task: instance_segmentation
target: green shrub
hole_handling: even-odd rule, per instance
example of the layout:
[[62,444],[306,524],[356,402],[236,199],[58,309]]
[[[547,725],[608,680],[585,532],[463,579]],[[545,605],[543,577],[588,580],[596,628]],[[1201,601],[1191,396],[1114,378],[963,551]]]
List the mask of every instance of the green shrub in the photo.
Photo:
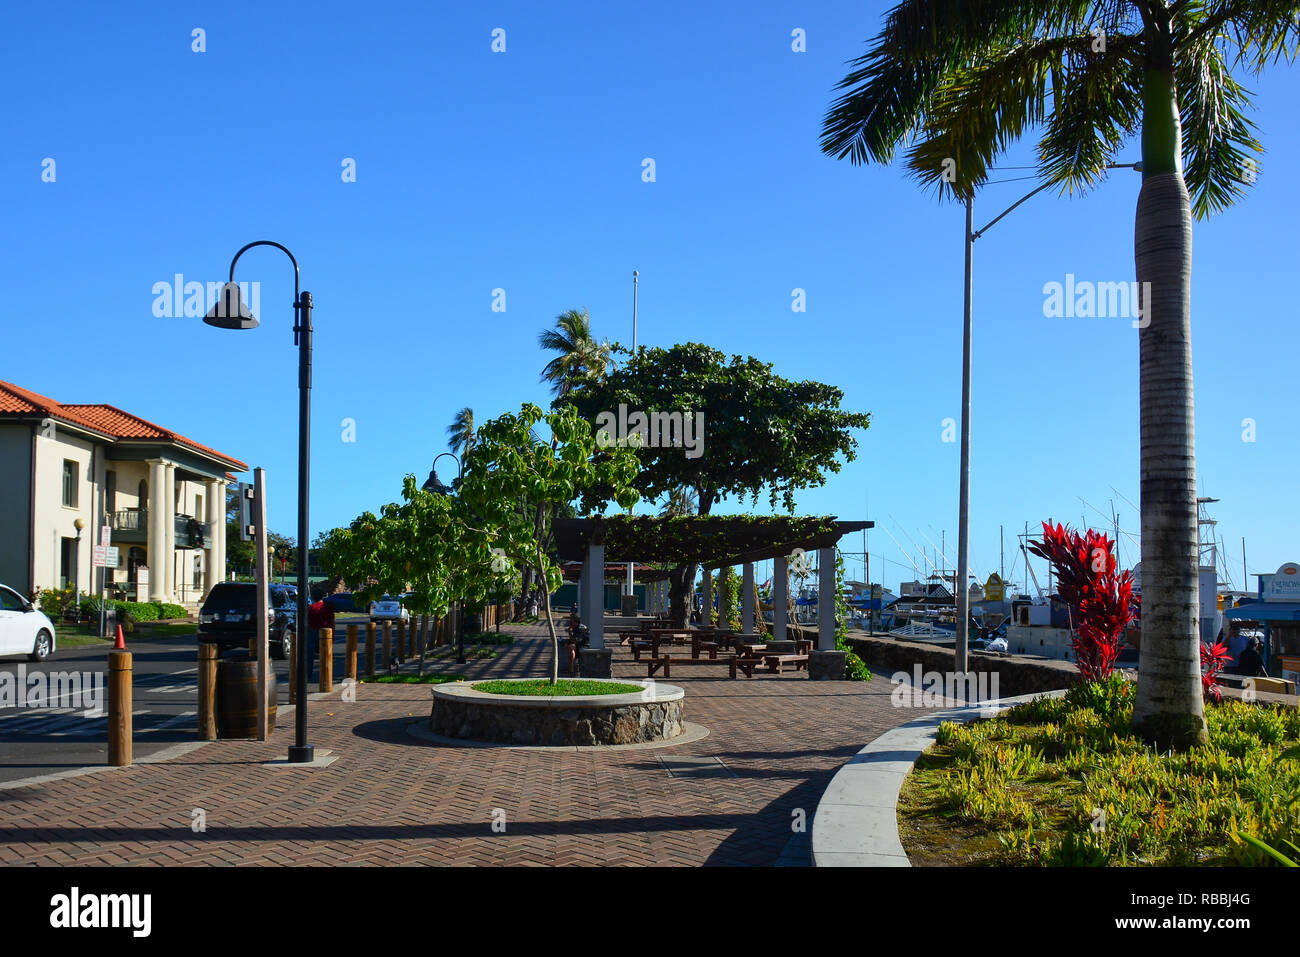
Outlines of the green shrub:
[[159,613],[158,617],[162,619],[178,619],[187,617],[186,609],[180,605],[169,603],[153,603],[158,607]]
[[147,602],[116,602],[119,613],[126,612],[136,622],[147,622],[159,620],[159,605]]

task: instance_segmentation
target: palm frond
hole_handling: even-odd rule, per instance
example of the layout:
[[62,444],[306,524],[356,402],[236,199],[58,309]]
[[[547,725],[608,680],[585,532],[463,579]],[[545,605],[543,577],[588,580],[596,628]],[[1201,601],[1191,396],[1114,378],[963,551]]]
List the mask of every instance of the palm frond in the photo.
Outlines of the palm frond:
[[1245,115],[1251,107],[1251,95],[1229,73],[1222,51],[1211,37],[1203,37],[1180,50],[1175,70],[1183,135],[1184,176],[1196,217],[1201,218],[1226,209],[1245,192],[1244,187],[1254,182],[1259,167],[1254,156],[1264,151],[1254,134],[1255,124]]

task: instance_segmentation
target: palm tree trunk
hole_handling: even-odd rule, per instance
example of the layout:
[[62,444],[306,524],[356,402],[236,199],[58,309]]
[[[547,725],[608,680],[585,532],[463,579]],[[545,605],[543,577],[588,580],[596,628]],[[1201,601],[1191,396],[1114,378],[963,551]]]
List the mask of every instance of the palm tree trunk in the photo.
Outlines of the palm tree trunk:
[[1192,213],[1180,168],[1146,175],[1138,200],[1135,243],[1137,277],[1143,301],[1140,327],[1141,596],[1142,600],[1139,677],[1132,723],[1137,732],[1156,747],[1182,750],[1208,741],[1200,680],[1199,629],[1199,570],[1194,441],[1193,384],[1190,332],[1190,283],[1192,256]]

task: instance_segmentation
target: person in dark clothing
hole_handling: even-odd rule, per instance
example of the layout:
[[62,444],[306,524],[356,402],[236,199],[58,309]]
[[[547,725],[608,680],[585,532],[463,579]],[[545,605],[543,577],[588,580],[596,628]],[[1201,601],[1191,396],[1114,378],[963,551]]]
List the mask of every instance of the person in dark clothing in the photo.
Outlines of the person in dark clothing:
[[1260,652],[1260,645],[1258,637],[1251,637],[1246,647],[1241,653],[1238,666],[1239,674],[1248,677],[1268,677]]
[[311,591],[312,604],[308,607],[308,650],[307,681],[309,685],[315,678],[317,649],[319,644],[319,633],[322,628],[335,629],[335,617],[333,607],[325,602],[323,590],[318,588]]

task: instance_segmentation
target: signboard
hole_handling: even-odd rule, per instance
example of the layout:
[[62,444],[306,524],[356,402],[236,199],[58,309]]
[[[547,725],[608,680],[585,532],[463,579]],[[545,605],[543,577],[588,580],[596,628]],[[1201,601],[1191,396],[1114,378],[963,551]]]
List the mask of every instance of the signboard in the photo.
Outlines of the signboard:
[[1005,600],[1005,584],[997,573],[991,573],[988,578],[984,586],[984,596],[985,600],[996,601],[1001,601]]
[[874,600],[880,600],[883,596],[883,586],[877,584],[872,586],[871,587],[870,597]]
[[105,549],[106,567],[115,568],[119,567],[120,559],[119,548],[115,546],[109,546]]
[[1293,602],[1300,601],[1300,566],[1295,563],[1290,562],[1282,564],[1265,584],[1262,599],[1267,602],[1274,601]]
[[136,570],[136,601],[147,601],[146,597],[149,593],[149,583],[150,579],[149,568],[146,566],[139,566]]
[[107,546],[99,545],[93,546],[93,563],[94,567],[104,567],[106,563],[106,556]]
[[111,527],[107,525],[101,526],[100,544],[104,546],[110,545],[111,539]]

